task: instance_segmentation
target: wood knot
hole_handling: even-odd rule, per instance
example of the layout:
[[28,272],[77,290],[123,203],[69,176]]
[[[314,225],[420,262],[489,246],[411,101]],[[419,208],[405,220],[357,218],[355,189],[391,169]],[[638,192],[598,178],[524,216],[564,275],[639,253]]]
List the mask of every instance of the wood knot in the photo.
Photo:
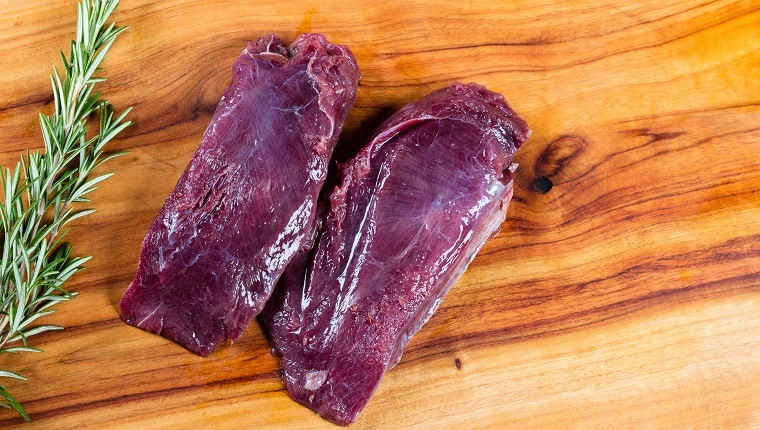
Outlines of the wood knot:
[[532,184],[533,190],[539,194],[545,194],[549,192],[552,188],[553,184],[551,180],[550,180],[545,176],[541,176],[535,180]]
[[545,177],[550,178],[559,174],[571,161],[579,156],[585,149],[587,142],[582,137],[574,135],[563,135],[549,143],[538,158],[535,168],[536,177]]

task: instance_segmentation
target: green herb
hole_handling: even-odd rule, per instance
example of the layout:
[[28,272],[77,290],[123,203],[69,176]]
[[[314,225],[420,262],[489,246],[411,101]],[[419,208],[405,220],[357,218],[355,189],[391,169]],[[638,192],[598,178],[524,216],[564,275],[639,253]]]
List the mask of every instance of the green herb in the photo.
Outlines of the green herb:
[[[42,350],[29,346],[29,338],[40,333],[63,329],[54,325],[31,325],[40,318],[53,312],[52,306],[75,297],[75,293],[67,291],[62,286],[71,276],[83,269],[83,265],[89,258],[73,257],[71,245],[61,241],[68,231],[67,223],[95,211],[75,209],[76,203],[90,202],[85,196],[97,188],[97,184],[111,176],[106,174],[90,178],[93,170],[109,159],[121,154],[105,155],[104,146],[132,122],[124,120],[129,109],[115,118],[110,103],[100,100],[100,92],[94,92],[94,86],[105,79],[94,76],[115,39],[125,28],[105,23],[118,4],[118,0],[85,0],[78,4],[76,38],[71,42],[69,58],[62,51],[63,77],[55,67],[51,79],[56,110],[51,117],[40,114],[39,118],[44,140],[44,152],[26,152],[14,169],[0,169],[3,187],[0,206],[0,223],[2,227],[2,263],[0,267],[0,353],[37,352]],[[0,385],[0,406],[12,408],[27,420],[32,421],[24,409],[4,387]],[[87,118],[97,111],[99,115],[99,134],[88,138]],[[27,380],[11,371],[0,371],[0,377]]]

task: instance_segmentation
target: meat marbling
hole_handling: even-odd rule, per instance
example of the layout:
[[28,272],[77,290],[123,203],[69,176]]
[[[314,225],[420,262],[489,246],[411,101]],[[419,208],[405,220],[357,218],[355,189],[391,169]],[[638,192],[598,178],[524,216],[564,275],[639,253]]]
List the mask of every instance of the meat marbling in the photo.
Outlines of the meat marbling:
[[310,230],[317,200],[333,150],[347,114],[355,99],[359,76],[357,65],[352,53],[344,46],[331,44],[320,34],[303,34],[287,48],[272,34],[249,44],[234,64],[231,83],[223,96],[196,152],[147,233],[143,243],[136,275],[120,302],[121,316],[127,323],[162,335],[179,343],[196,354],[207,356],[226,338],[234,341],[264,305],[282,272]]
[[512,159],[516,150],[529,138],[530,130],[501,96],[475,84],[453,84],[406,106],[386,121],[357,156],[340,167],[341,185],[330,194],[329,210],[318,234],[312,234],[317,245],[309,254],[305,245],[286,272],[261,317],[270,334],[274,351],[281,356],[283,379],[292,398],[337,424],[345,425],[354,421],[369,399],[385,372],[397,364],[408,341],[432,315],[451,286],[460,276],[488,238],[498,230],[512,195]]

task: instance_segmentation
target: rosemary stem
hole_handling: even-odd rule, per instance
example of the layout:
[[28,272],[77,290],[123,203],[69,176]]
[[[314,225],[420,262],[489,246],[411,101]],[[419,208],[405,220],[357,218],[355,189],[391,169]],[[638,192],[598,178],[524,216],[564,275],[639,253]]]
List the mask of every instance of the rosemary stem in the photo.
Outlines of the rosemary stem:
[[[52,311],[51,306],[74,297],[63,286],[72,275],[83,269],[82,264],[86,259],[71,256],[71,246],[61,241],[68,231],[62,227],[72,220],[88,214],[93,211],[73,211],[74,203],[86,201],[85,195],[98,187],[94,185],[110,176],[89,177],[93,170],[107,159],[103,152],[104,145],[132,122],[123,120],[125,113],[113,119],[110,103],[98,101],[98,93],[91,92],[98,79],[93,79],[93,71],[98,71],[101,62],[116,37],[125,28],[106,25],[108,17],[120,0],[81,0],[78,9],[76,36],[67,59],[62,52],[65,74],[61,77],[56,70],[51,77],[56,111],[50,116],[40,115],[40,123],[45,141],[45,153],[38,152],[23,155],[15,170],[8,169],[3,179],[3,189],[0,198],[0,217],[3,258],[0,273],[0,353],[30,351],[41,352],[28,346],[28,337],[63,327],[31,324]],[[21,404],[0,384],[0,406],[15,409],[25,420],[31,421]],[[96,109],[101,115],[99,134],[87,141],[85,122]],[[2,369],[0,377],[26,380],[20,375]]]

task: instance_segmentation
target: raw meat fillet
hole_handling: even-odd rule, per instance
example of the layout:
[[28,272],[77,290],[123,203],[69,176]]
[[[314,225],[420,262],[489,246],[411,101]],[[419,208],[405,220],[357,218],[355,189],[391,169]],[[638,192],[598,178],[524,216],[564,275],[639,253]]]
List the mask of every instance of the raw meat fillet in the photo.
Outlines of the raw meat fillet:
[[235,341],[263,306],[286,265],[301,245],[313,222],[316,202],[333,150],[347,114],[355,99],[359,75],[355,59],[346,47],[330,43],[320,34],[303,34],[286,49],[275,35],[269,35],[249,44],[233,65],[232,80],[220,102],[198,149],[150,228],[143,243],[136,275],[120,303],[121,316],[127,323],[162,335],[179,343],[196,354],[207,356],[226,338]]
[[294,259],[261,316],[271,335],[274,352],[281,356],[283,378],[291,397],[337,424],[345,425],[354,421],[369,399],[385,372],[399,362],[404,346],[434,312],[451,286],[461,275],[487,239],[499,229],[512,195],[512,157],[531,134],[527,124],[510,108],[502,96],[475,84],[453,84],[403,108],[383,124],[366,147],[354,158],[341,167],[341,185],[330,195],[330,207],[311,254],[302,253]]

